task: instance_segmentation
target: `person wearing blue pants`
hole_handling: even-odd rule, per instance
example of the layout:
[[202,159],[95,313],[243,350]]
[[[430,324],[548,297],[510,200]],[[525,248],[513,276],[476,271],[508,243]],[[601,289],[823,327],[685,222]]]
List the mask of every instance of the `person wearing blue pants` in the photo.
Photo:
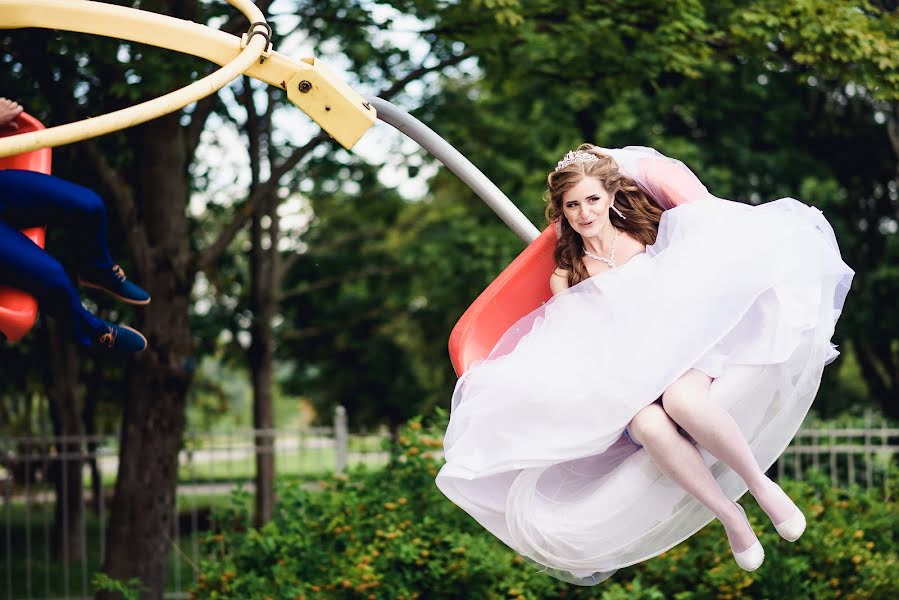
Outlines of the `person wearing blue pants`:
[[[61,321],[79,343],[85,346],[99,345],[121,353],[137,353],[147,348],[147,341],[141,333],[125,325],[108,323],[84,308],[74,283],[60,263],[18,230],[44,225],[62,227],[72,231],[77,241],[71,254],[82,285],[103,290],[124,302],[136,305],[145,305],[150,302],[150,294],[127,279],[123,270],[111,259],[106,236],[106,208],[101,198],[89,189],[50,175],[24,170],[0,170],[0,283],[26,291],[36,297],[40,309]],[[22,110],[16,103],[0,97],[0,129],[9,127]]]

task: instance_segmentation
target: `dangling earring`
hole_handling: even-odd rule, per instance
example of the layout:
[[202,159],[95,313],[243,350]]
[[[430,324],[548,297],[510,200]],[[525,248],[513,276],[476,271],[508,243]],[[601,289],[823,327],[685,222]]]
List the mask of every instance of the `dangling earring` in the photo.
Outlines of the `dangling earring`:
[[621,219],[626,220],[626,218],[622,213],[615,205],[613,200],[610,206],[610,207]]

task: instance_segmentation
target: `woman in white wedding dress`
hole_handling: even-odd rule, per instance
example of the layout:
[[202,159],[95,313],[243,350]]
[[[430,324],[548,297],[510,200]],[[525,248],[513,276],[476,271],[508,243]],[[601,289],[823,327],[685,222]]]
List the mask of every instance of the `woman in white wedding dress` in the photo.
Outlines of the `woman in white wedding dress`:
[[747,571],[760,567],[765,553],[736,500],[749,490],[784,539],[795,541],[807,525],[801,510],[765,473],[795,435],[817,392],[823,367],[838,355],[830,341],[854,272],[842,261],[831,227],[819,210],[788,198],[753,207],[713,197],[685,165],[648,148],[603,149],[586,144],[566,155],[548,177],[548,215],[559,237],[555,255],[557,268],[549,281],[555,297],[508,329],[486,360],[475,364],[458,380],[444,443],[446,462],[437,477],[437,486],[454,502],[526,559],[560,579],[583,585],[599,583],[618,569],[653,557],[689,537],[715,517],[723,524],[736,562]]

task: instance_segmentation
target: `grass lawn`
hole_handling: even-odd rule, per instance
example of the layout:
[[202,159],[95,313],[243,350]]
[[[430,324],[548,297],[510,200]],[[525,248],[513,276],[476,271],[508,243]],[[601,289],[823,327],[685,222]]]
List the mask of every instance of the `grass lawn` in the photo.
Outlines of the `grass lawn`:
[[[251,455],[240,455],[231,457],[222,455],[210,459],[198,460],[189,464],[182,464],[179,469],[179,482],[186,484],[202,482],[219,482],[250,481],[254,480],[256,469],[255,457]],[[336,452],[330,448],[307,448],[300,452],[278,453],[275,458],[276,477],[295,477],[302,480],[317,479],[334,472],[336,468]],[[350,450],[348,454],[348,464],[352,466],[363,463],[370,468],[380,468],[387,464],[387,453],[374,448],[370,450],[358,451]]]
[[[215,438],[214,443],[198,444],[189,451],[182,450],[179,471],[179,484],[208,483],[230,483],[254,480],[256,469],[252,446],[239,446],[236,440],[225,437]],[[333,446],[316,447],[303,440],[302,447],[286,449],[278,447],[275,451],[275,465],[277,478],[294,477],[301,480],[315,480],[336,471],[337,453]],[[352,435],[348,443],[348,465],[364,464],[371,468],[380,468],[387,464],[388,457],[382,446],[384,437],[378,435]],[[104,488],[111,489],[115,485],[116,471],[115,467],[106,466],[100,468]]]

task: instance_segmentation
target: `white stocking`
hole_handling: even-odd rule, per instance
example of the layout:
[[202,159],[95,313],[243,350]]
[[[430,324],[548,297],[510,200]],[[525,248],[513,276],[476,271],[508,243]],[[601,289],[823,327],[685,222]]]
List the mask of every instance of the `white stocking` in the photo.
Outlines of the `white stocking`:
[[667,389],[663,396],[664,411],[703,448],[735,471],[746,483],[751,493],[773,523],[781,523],[793,514],[797,507],[777,484],[769,479],[759,467],[740,429],[729,413],[709,398],[710,377],[697,370],[690,370]]
[[709,508],[725,527],[731,546],[735,552],[742,552],[756,542],[757,538],[740,510],[722,491],[697,448],[677,430],[676,424],[672,421],[659,404],[653,404],[638,412],[628,427],[629,434],[637,443],[642,444],[652,460],[665,475]]

